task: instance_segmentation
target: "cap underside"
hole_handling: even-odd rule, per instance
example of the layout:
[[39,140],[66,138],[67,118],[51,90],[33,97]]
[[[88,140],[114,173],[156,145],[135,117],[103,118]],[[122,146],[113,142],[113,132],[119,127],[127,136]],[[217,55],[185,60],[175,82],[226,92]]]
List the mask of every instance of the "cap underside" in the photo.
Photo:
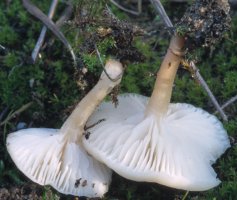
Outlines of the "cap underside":
[[144,114],[148,98],[138,95],[133,95],[123,95],[119,97],[119,104],[116,109],[110,102],[103,103],[91,117],[87,124],[93,124],[102,119],[105,119],[89,130],[91,134],[89,138],[83,138],[83,143],[88,152],[122,176],[137,181],[155,182],[179,189],[194,191],[200,191],[209,189],[217,185],[221,182],[216,178],[216,174],[211,166],[216,160],[229,146],[229,142],[227,134],[222,125],[217,118],[201,109],[188,104],[170,104],[168,112],[163,118],[159,119],[152,115],[145,117]]
[[86,152],[80,145],[72,142],[64,143],[63,136],[57,129],[35,128],[31,128],[22,130],[9,134],[7,140],[7,147],[8,151],[16,165],[25,175],[33,181],[41,185],[50,185],[60,192],[65,194],[69,194],[77,196],[100,197],[108,190],[111,178],[111,170],[104,165],[95,160],[90,156]]

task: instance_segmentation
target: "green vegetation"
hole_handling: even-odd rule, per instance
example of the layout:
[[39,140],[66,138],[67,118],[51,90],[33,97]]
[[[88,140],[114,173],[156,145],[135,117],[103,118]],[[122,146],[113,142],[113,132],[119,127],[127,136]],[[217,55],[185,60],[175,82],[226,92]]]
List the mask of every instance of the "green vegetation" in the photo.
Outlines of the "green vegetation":
[[[66,37],[72,45],[84,65],[88,70],[87,75],[81,75],[80,70],[81,65],[74,69],[69,51],[56,39],[50,46],[49,44],[40,52],[41,58],[33,65],[30,60],[30,56],[41,30],[42,24],[25,11],[20,0],[14,1],[0,1],[0,112],[0,188],[8,188],[12,186],[20,186],[29,181],[17,169],[11,160],[6,150],[5,143],[6,135],[16,129],[20,122],[24,122],[27,126],[38,127],[59,127],[75,105],[93,85],[97,80],[102,68],[95,52],[90,46],[84,47],[89,37],[95,34],[97,26],[87,26],[81,30],[75,25],[66,24],[62,29]],[[232,28],[223,41],[213,49],[201,49],[198,53],[198,68],[221,105],[236,94],[237,82],[237,59],[236,55],[237,27],[237,15],[232,15]],[[169,39],[164,29],[154,34],[134,37],[132,44],[144,58],[136,62],[126,60],[127,68],[120,89],[120,93],[131,92],[150,96],[156,74],[166,50]],[[237,102],[224,109],[229,119],[224,125],[233,141],[233,145],[214,166],[222,182],[219,186],[209,191],[196,193],[189,193],[187,199],[221,200],[236,200],[237,191]],[[186,191],[175,190],[151,183],[138,183],[127,180],[114,174],[112,184],[109,192],[104,199],[139,199],[143,200],[158,199],[172,200],[181,199]],[[211,113],[216,111],[205,92],[187,70],[180,68],[176,79],[172,98],[172,102],[186,102],[205,109]],[[117,45],[113,34],[103,38],[94,38],[103,60],[116,55],[109,52]],[[144,9],[144,16],[138,18],[137,23],[146,29],[152,24],[156,28],[163,29],[150,7],[148,6],[149,13]],[[50,1],[46,0],[40,1],[33,0],[36,5],[46,13],[49,7]],[[110,4],[114,14],[122,19],[136,21]],[[34,102],[31,106],[9,120],[5,120],[15,111],[30,102]],[[73,197],[65,197],[52,190],[56,194],[51,194],[51,198],[56,199],[57,196],[63,196],[63,199],[73,199]],[[49,188],[45,188],[42,194],[43,200],[47,198]],[[46,38],[47,42],[53,38],[52,33],[48,32]],[[166,9],[172,14],[172,7],[166,2]],[[59,11],[66,5],[60,1]],[[147,17],[153,24],[146,23]],[[182,16],[181,12],[172,18]],[[80,37],[76,37],[79,33]]]

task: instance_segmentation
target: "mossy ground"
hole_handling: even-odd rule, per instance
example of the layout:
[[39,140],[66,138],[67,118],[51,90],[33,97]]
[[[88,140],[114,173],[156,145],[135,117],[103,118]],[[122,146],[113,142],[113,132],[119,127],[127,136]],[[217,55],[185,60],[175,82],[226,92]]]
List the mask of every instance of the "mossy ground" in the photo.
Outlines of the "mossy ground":
[[[0,188],[24,187],[25,183],[30,184],[32,183],[19,172],[10,158],[6,150],[5,143],[6,135],[20,126],[33,127],[59,127],[77,102],[81,99],[97,80],[102,69],[95,53],[89,46],[82,46],[89,43],[85,40],[95,32],[97,27],[87,27],[81,30],[74,25],[65,25],[62,30],[84,64],[88,69],[88,73],[81,78],[80,67],[74,68],[70,55],[63,45],[56,39],[52,45],[48,45],[40,52],[41,57],[36,64],[32,64],[30,56],[41,30],[42,24],[25,11],[20,0],[13,1],[0,1],[0,51],[0,119],[1,123],[0,130]],[[127,66],[120,89],[120,93],[128,92],[137,93],[149,96],[152,90],[156,73],[166,51],[169,39],[168,35],[159,18],[149,4],[145,2],[143,6],[144,11],[140,17],[129,16],[109,4],[116,16],[122,19],[126,19],[144,28],[149,34],[133,38],[132,44],[136,49],[135,54],[143,58],[136,62],[131,59],[126,62]],[[236,94],[237,88],[237,52],[236,48],[237,34],[237,18],[235,10],[232,14],[232,24],[231,31],[227,33],[225,39],[213,49],[202,49],[197,52],[198,64],[201,73],[221,105]],[[219,186],[206,192],[190,193],[186,199],[235,200],[237,195],[237,102],[224,109],[229,119],[224,125],[233,141],[232,146],[214,166],[222,182]],[[150,183],[138,183],[127,180],[114,174],[112,184],[104,199],[160,199],[168,200],[181,199],[185,192]],[[216,110],[204,91],[185,69],[180,68],[176,79],[172,98],[172,102],[186,102],[202,108],[212,113]],[[116,41],[113,35],[102,39],[95,39],[103,60],[113,55],[108,54],[114,48]],[[48,187],[39,187],[38,195],[43,199],[74,199],[74,197],[61,195]],[[166,2],[165,6],[173,21],[178,20],[187,4],[171,4]],[[50,4],[50,0],[34,1],[46,14]],[[5,120],[15,111],[30,102],[34,103],[24,111],[14,116],[9,120]],[[53,39],[52,33],[47,33],[46,42]],[[63,10],[65,4],[60,1],[58,11]],[[80,34],[84,37],[76,37]]]

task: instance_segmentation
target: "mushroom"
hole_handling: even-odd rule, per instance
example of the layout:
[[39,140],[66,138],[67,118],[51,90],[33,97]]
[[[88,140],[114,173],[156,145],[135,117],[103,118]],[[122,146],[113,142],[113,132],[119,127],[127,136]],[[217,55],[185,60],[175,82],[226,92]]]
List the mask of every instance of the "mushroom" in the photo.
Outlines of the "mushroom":
[[137,181],[155,182],[161,184],[171,187],[192,191],[200,191],[207,190],[218,185],[220,182],[211,166],[225,151],[230,145],[227,134],[220,121],[214,116],[201,109],[188,104],[182,103],[171,104],[170,101],[174,79],[180,62],[182,57],[182,50],[184,43],[184,38],[176,34],[172,39],[166,55],[162,63],[158,73],[153,92],[150,98],[134,94],[127,94],[119,96],[118,106],[114,108],[111,102],[103,102],[96,111],[89,119],[87,123],[92,124],[103,118],[106,120],[90,129],[90,137],[82,140],[85,148],[90,154],[122,176],[129,179]]
[[60,192],[65,194],[69,194],[78,196],[97,197],[101,197],[108,189],[111,179],[111,170],[86,153],[81,142],[81,137],[85,132],[84,127],[88,118],[94,110],[103,99],[116,85],[120,83],[123,71],[121,63],[114,60],[109,60],[106,64],[105,69],[107,73],[103,72],[98,82],[95,86],[80,102],[72,113],[65,122],[60,129],[36,128],[30,128],[22,130],[9,134],[7,138],[7,149],[12,159],[20,170],[29,178],[33,181],[41,185],[50,185]]

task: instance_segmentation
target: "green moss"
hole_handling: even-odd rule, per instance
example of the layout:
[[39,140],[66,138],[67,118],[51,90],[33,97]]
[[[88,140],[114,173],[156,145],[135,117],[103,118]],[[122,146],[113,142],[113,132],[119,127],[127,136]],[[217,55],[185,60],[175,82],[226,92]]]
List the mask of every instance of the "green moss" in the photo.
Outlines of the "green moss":
[[14,54],[16,53],[9,53],[4,57],[3,62],[3,63],[6,67],[11,68],[14,66],[16,66],[18,63],[18,57]]
[[237,71],[227,71],[224,78],[225,90],[223,92],[223,96],[226,98],[233,96],[236,94],[237,83],[236,79],[237,75]]
[[228,122],[224,122],[226,123],[224,124],[227,131],[229,135],[234,136],[232,137],[236,137],[236,132],[237,122],[237,118],[235,117],[234,119],[230,119]]
[[[93,73],[98,72],[98,66],[102,66],[101,65],[99,62],[97,55],[85,54],[83,54],[83,60],[89,71]],[[101,57],[103,58],[103,54]]]
[[0,40],[2,45],[14,45],[18,38],[18,36],[15,32],[14,28],[10,27],[12,26],[7,25],[6,26],[2,26],[0,29]]
[[176,27],[176,30],[177,34],[181,36],[185,36],[185,35],[187,32],[188,27],[183,26],[180,26]]

